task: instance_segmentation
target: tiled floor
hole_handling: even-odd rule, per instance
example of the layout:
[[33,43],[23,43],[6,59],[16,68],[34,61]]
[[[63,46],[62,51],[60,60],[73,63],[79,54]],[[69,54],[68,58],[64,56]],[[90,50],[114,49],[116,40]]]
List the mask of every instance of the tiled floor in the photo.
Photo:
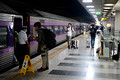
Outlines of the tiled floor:
[[[90,48],[86,48],[85,42],[86,40],[86,35],[79,40],[80,42],[80,44],[79,49],[74,49],[68,50],[67,48],[63,51],[53,58],[49,60],[50,65],[50,69],[46,71],[42,72],[37,72],[35,68],[35,74],[32,74],[30,73],[25,76],[19,76],[9,79],[12,80],[120,80],[120,62],[114,62],[108,59],[102,59],[98,60],[97,55],[95,52],[95,50]],[[35,59],[31,61],[35,62]],[[0,78],[0,80],[2,80],[2,78]],[[35,58],[37,59],[40,57]],[[65,45],[64,43],[63,45]],[[0,77],[2,77],[1,75]]]

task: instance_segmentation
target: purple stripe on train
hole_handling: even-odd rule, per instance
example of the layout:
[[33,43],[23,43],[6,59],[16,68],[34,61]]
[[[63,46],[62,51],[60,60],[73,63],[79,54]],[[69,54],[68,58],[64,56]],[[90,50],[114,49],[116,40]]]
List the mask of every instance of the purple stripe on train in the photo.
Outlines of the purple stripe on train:
[[13,22],[4,21],[0,21],[0,25],[3,26],[13,25]]
[[0,54],[4,54],[12,52],[14,52],[14,48],[12,47],[10,48],[0,50]]
[[[12,47],[13,48],[2,49],[0,52],[0,54],[4,54],[12,52],[14,52],[14,48]],[[37,44],[39,42],[35,41],[32,41],[34,42],[30,42],[30,44],[31,46]],[[67,34],[64,34],[56,36],[56,38],[62,37],[66,35]]]
[[[64,24],[60,23],[62,24],[58,23],[40,23],[43,25],[67,25],[69,24]],[[31,22],[30,25],[34,25],[35,22]]]
[[[34,41],[30,42],[30,44],[31,46],[37,44],[39,42],[35,41]],[[57,35],[56,38],[60,38],[61,37],[66,36],[66,34],[61,34],[63,35]]]
[[30,42],[30,44],[31,46],[37,44],[39,42],[35,41],[32,41],[34,42]]
[[[57,23],[40,23],[43,25],[63,25],[67,26],[69,24]],[[35,22],[31,22],[30,25],[34,25]],[[74,25],[78,25],[79,27],[79,24],[71,24]]]

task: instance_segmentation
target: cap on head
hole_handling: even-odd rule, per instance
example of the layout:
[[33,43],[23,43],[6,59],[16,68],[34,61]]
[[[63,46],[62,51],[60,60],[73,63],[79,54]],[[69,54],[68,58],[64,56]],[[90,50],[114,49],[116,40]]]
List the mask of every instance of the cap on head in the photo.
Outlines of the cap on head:
[[34,25],[35,28],[36,26],[40,28],[41,27],[41,23],[40,22],[36,22]]
[[27,26],[22,26],[22,29],[27,29]]

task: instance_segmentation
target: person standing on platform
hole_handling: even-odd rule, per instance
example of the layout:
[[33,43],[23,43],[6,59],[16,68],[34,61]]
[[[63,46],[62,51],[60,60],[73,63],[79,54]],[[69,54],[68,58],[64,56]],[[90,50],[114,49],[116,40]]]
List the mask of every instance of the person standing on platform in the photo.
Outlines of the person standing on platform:
[[90,25],[93,27],[91,29],[90,27],[89,33],[90,31],[91,39],[91,45],[93,49],[94,47],[96,34],[96,29],[94,24]]
[[22,66],[24,59],[25,55],[29,55],[29,52],[28,47],[30,47],[27,36],[26,31],[27,33],[27,26],[23,26],[21,31],[18,33],[19,47],[19,60],[18,58],[19,62],[19,69],[23,68],[22,67]]
[[66,32],[67,32],[66,37],[68,45],[68,49],[69,49],[72,47],[70,46],[71,44],[72,32],[76,33],[75,32],[73,28],[71,23],[68,23],[68,26]]
[[[33,36],[33,38],[35,38],[38,42],[38,53],[41,54],[42,60],[42,67],[38,69],[38,72],[44,71],[49,69],[49,65],[48,56],[48,48],[46,47],[45,40],[44,32],[41,30],[41,23],[40,22],[36,22],[34,25],[36,32],[37,30],[38,36]],[[49,36],[49,35],[48,34],[48,36]]]

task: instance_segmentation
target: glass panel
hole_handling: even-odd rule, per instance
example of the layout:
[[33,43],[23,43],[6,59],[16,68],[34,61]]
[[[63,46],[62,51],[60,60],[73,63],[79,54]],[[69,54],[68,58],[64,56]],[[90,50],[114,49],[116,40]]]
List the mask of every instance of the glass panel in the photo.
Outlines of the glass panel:
[[7,32],[7,28],[0,28],[0,33],[3,32]]
[[47,29],[50,29],[53,33],[53,30],[51,26],[47,26]]
[[63,34],[64,33],[63,26],[60,26],[60,34]]
[[7,28],[5,27],[0,27],[0,48],[8,47],[7,46]]
[[55,34],[58,35],[59,34],[58,31],[58,26],[55,26]]

